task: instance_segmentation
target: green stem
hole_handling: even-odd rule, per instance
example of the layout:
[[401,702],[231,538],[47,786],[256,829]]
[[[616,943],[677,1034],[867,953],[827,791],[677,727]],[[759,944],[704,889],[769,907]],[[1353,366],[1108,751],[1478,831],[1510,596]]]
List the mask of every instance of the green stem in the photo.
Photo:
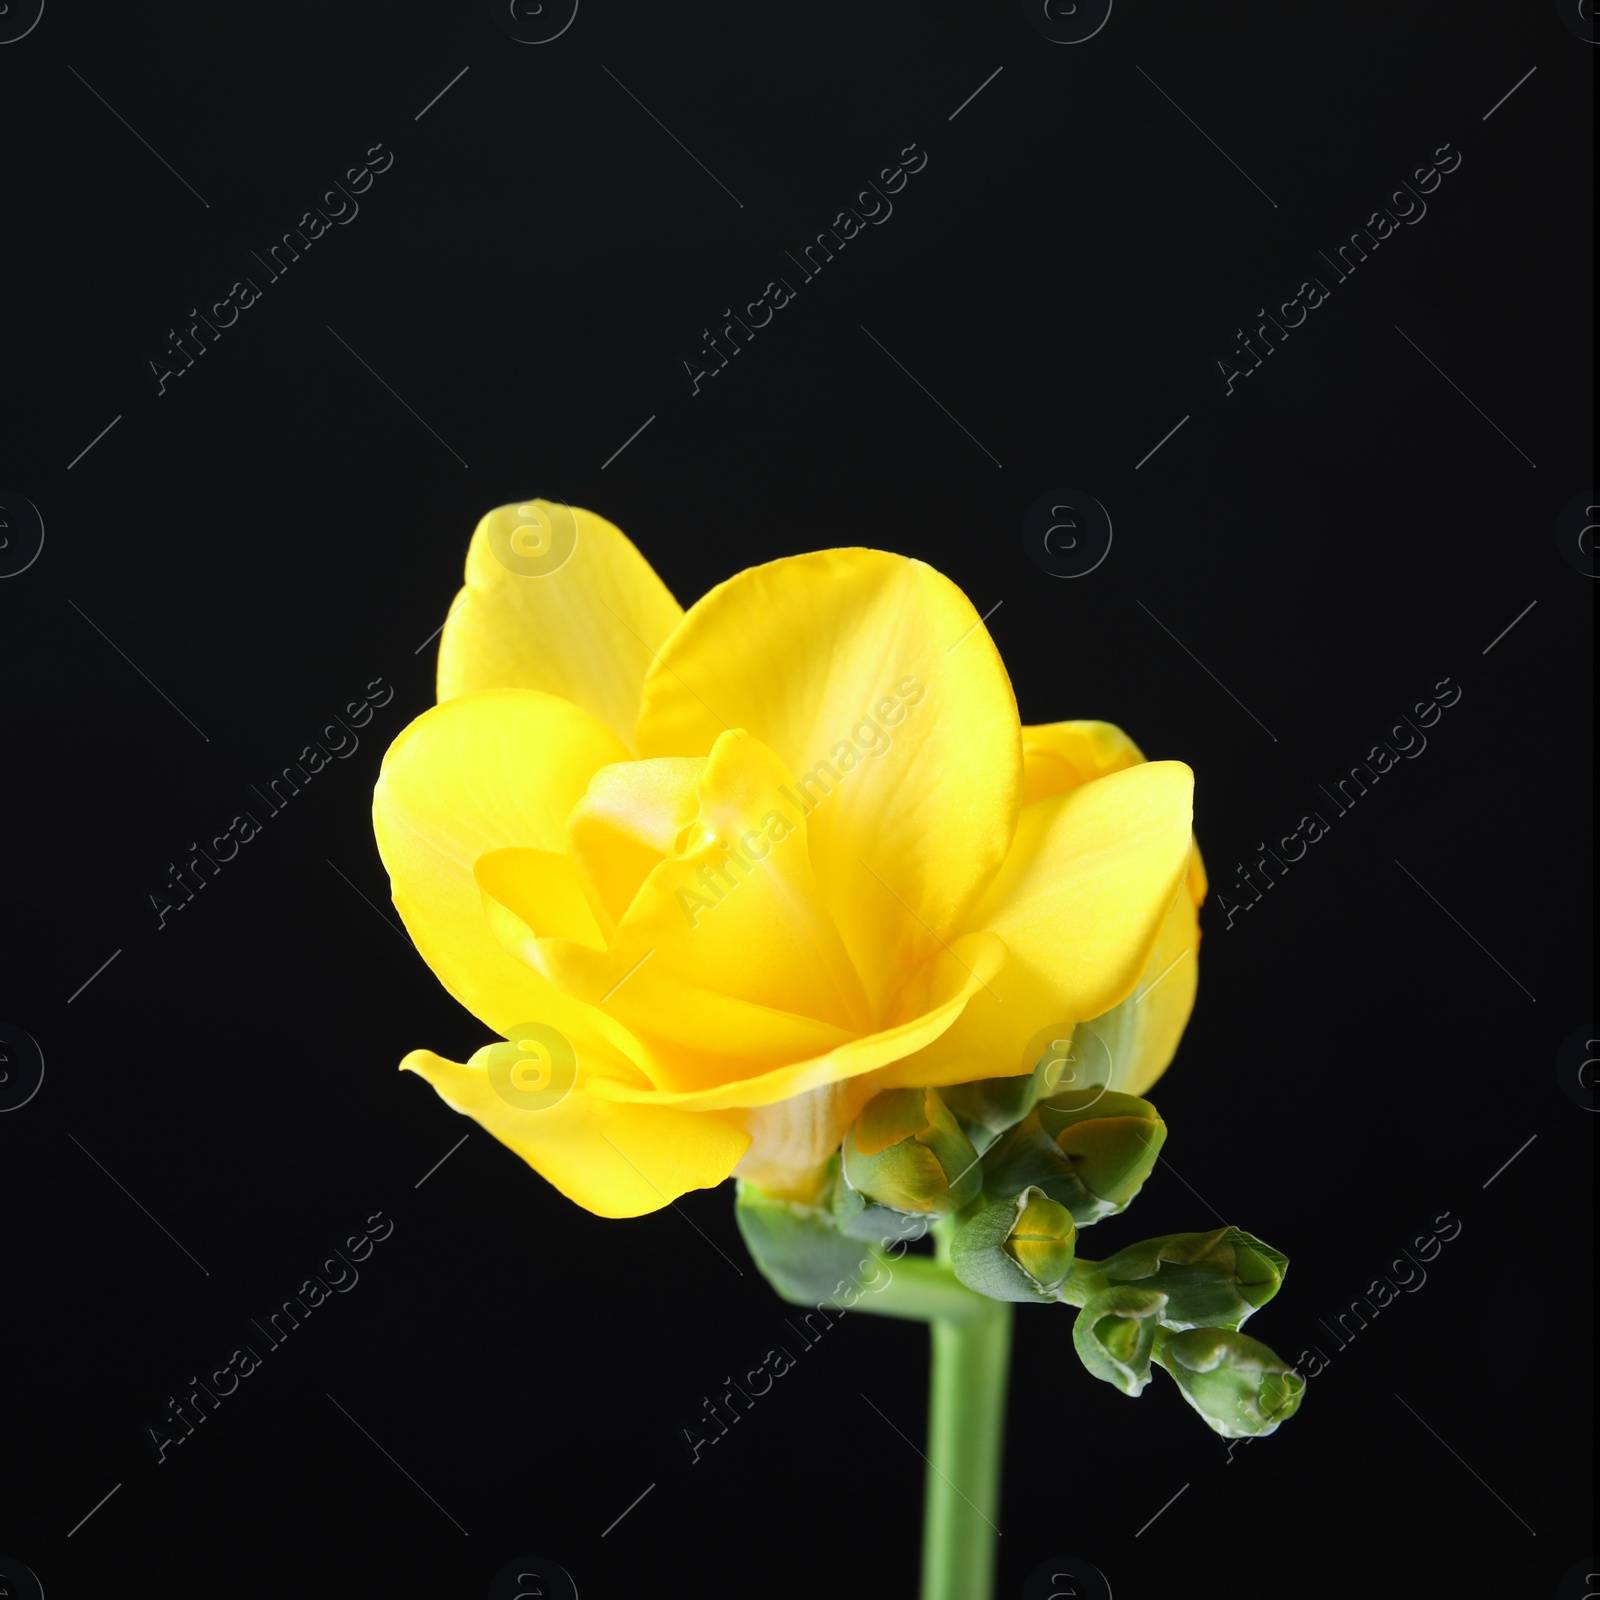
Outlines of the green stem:
[[[1003,1436],[1011,1341],[1012,1305],[963,1291],[970,1303],[959,1316],[936,1315],[930,1320],[932,1366],[924,1520],[921,1600],[992,1600]],[[936,1233],[939,1258],[948,1259],[949,1231],[941,1226]]]
[[931,1322],[941,1319],[959,1323],[983,1316],[989,1302],[961,1285],[949,1267],[926,1256],[906,1255],[894,1261],[884,1257],[881,1264],[886,1280],[882,1287],[862,1294],[848,1306],[855,1311]]

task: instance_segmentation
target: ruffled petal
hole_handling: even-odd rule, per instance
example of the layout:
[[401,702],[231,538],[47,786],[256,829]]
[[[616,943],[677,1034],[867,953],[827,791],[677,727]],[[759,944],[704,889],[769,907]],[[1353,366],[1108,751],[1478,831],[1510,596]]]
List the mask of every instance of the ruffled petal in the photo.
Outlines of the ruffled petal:
[[640,1088],[621,1081],[597,1085],[595,1093],[611,1098],[711,1110],[767,1106],[868,1073],[878,1074],[933,1042],[954,1024],[976,993],[989,990],[1007,960],[1004,941],[988,932],[964,936],[931,959],[926,977],[919,975],[918,988],[927,994],[926,1008],[870,1035],[846,1040],[808,1059],[798,1059],[745,1078],[694,1088]]
[[641,554],[620,530],[594,513],[538,499],[499,507],[486,515],[475,529],[466,563],[466,582],[452,606],[441,636],[438,671],[439,701],[491,689],[524,688],[548,692],[590,711],[630,751],[646,667],[683,614],[681,608]]
[[625,758],[620,742],[589,713],[566,701],[532,690],[499,690],[445,701],[411,723],[389,747],[374,794],[373,817],[379,851],[391,879],[393,900],[418,950],[454,997],[497,1032],[532,1019],[547,1020],[567,1033],[589,1025],[573,1004],[496,937],[474,869],[480,858],[509,848],[565,855],[567,817],[599,768]]
[[1146,758],[1129,736],[1113,724],[1090,719],[1022,727],[1023,775],[1021,804],[1025,806],[1045,797],[1144,762]]
[[970,921],[1000,935],[1011,953],[1002,973],[970,1002],[955,1025],[916,1061],[904,1062],[900,1071],[927,1085],[1031,1071],[1034,1043],[1071,1035],[1074,1024],[1103,1014],[1131,993],[1149,962],[1187,872],[1191,850],[1192,772],[1180,762],[1137,765],[1032,804],[1022,813],[1012,854]]
[[742,572],[693,606],[648,671],[638,727],[638,748],[643,755],[705,755],[728,728],[748,729],[795,775],[795,800],[807,814],[812,867],[877,1015],[890,1009],[896,989],[959,925],[1004,860],[1014,830],[1021,769],[1019,726],[1009,679],[986,629],[962,592],[926,564],[878,551],[846,548],[785,559]]
[[601,951],[577,940],[557,937],[530,938],[520,948],[561,993],[589,1013],[601,1013],[613,1019],[649,1049],[653,1078],[672,1089],[694,1089],[737,1082],[783,1064],[824,1054],[850,1039],[849,1032],[832,1023],[729,995],[716,988],[692,983],[664,967],[658,971],[653,953],[647,949],[627,962],[618,946]]
[[720,734],[697,781],[698,808],[676,851],[651,871],[618,929],[617,948],[624,962],[652,949],[657,973],[672,973],[690,985],[862,1033],[873,1029],[866,998],[813,873],[804,814],[788,792],[789,772],[759,740],[739,730]]
[[[1134,992],[1107,1013],[1081,1025],[1073,1058],[1094,1080],[1128,1092],[1142,1093],[1160,1077],[1175,1053],[1193,1006],[1197,988],[1198,910],[1207,895],[1207,878],[1197,843],[1192,848],[1184,893],[1176,896],[1156,946]],[[1144,754],[1121,729],[1101,721],[1072,721],[1023,728],[1023,805],[1144,762]]]
[[571,852],[586,881],[591,900],[605,927],[615,930],[650,871],[675,850],[679,835],[693,821],[699,806],[697,786],[704,758],[669,758],[625,763],[598,771],[568,823]]
[[1141,1096],[1159,1079],[1174,1056],[1193,1008],[1198,985],[1199,905],[1204,899],[1205,879],[1194,850],[1183,887],[1174,900],[1134,992],[1105,1014],[1080,1024],[1074,1037],[1073,1058],[1084,1066],[1089,1081]]
[[496,1088],[488,1067],[491,1053],[502,1046],[488,1046],[462,1065],[423,1049],[408,1054],[401,1066],[424,1077],[451,1107],[471,1117],[576,1203],[604,1217],[632,1217],[658,1210],[690,1190],[715,1187],[731,1174],[751,1140],[735,1118],[654,1105],[597,1099],[580,1085],[548,1109],[527,1110],[510,1103]]

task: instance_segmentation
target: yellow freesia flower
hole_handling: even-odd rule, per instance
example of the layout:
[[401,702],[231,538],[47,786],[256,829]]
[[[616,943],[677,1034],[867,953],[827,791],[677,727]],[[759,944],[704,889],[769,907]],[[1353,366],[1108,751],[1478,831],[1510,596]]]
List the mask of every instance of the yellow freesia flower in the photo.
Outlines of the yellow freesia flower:
[[1119,730],[1097,722],[1022,729],[1006,668],[966,596],[925,563],[865,548],[818,551],[740,572],[683,612],[629,539],[598,515],[536,502],[494,510],[478,525],[440,647],[437,704],[402,732],[388,751],[374,797],[374,826],[396,905],[419,951],[450,992],[499,1035],[545,1040],[545,1093],[507,1092],[504,1041],[460,1064],[419,1049],[403,1061],[579,1204],[606,1216],[640,1215],[737,1172],[778,1193],[808,1199],[848,1124],[875,1092],[1019,1074],[1081,1022],[1110,1065],[1103,1073],[1074,1045],[1092,1080],[1140,1093],[1164,1070],[1192,1006],[1203,874],[1191,838],[1192,773],[1179,762],[1147,762]]

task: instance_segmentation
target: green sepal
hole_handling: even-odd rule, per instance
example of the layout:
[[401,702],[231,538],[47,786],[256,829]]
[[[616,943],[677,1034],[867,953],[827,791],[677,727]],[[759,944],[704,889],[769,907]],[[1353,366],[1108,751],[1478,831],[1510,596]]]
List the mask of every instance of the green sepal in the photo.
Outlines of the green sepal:
[[937,1092],[930,1090],[887,1090],[872,1098],[846,1133],[842,1148],[844,1173],[850,1187],[871,1200],[897,1211],[944,1215],[959,1211],[976,1199],[981,1190],[982,1174],[977,1152]]
[[962,1225],[951,1244],[950,1264],[956,1276],[966,1287],[992,1299],[1017,1302],[1054,1303],[1059,1297],[1060,1284],[1071,1274],[1070,1258],[1072,1235],[1070,1214],[1062,1212],[1066,1222],[1065,1244],[1068,1257],[1067,1271],[1052,1281],[1041,1281],[1024,1268],[1007,1247],[1007,1242],[1020,1225],[1030,1202],[1035,1196],[1049,1204],[1040,1190],[1029,1188],[1015,1197],[984,1208]]
[[1116,1091],[1094,1089],[1061,1093],[1040,1101],[1018,1124],[1000,1137],[984,1156],[984,1188],[988,1194],[1006,1198],[1033,1184],[1071,1211],[1079,1229],[1121,1211],[1133,1200],[1153,1167],[1166,1135],[1166,1127],[1151,1103]]
[[1232,1329],[1199,1328],[1179,1333],[1163,1333],[1156,1346],[1153,1358],[1172,1376],[1186,1399],[1216,1433],[1229,1438],[1258,1437],[1270,1434],[1299,1408],[1306,1388],[1305,1379],[1266,1345]]
[[1152,1352],[1166,1298],[1160,1291],[1130,1287],[1113,1287],[1091,1298],[1081,1309],[1073,1327],[1073,1344],[1087,1371],[1130,1396],[1137,1397],[1150,1381]]
[[794,1304],[814,1306],[832,1302],[842,1288],[862,1280],[864,1255],[870,1268],[873,1251],[835,1229],[830,1214],[822,1208],[776,1198],[742,1179],[737,1184],[736,1218],[749,1253],[759,1270],[782,1298]]
[[1139,1242],[1096,1264],[1095,1270],[1108,1285],[1133,1284],[1162,1291],[1168,1298],[1161,1320],[1168,1329],[1219,1328],[1235,1330],[1279,1291],[1288,1258],[1242,1230],[1229,1226],[1208,1232],[1170,1235]]

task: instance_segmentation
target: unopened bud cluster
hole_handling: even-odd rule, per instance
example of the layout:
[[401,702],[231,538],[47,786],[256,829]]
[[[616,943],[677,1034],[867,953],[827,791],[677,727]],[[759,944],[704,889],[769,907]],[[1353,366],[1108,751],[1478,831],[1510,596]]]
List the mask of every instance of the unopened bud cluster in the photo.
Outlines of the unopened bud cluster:
[[1155,1168],[1168,1129],[1152,1103],[1105,1087],[1058,1090],[1044,1060],[1033,1073],[933,1089],[886,1089],[867,1102],[847,1132],[818,1202],[784,1225],[786,1244],[752,1213],[744,1225],[758,1262],[784,1293],[810,1274],[813,1255],[819,1282],[862,1241],[915,1240],[933,1226],[943,1268],[969,1290],[996,1301],[1074,1305],[1073,1346],[1087,1371],[1130,1396],[1140,1395],[1159,1366],[1213,1429],[1229,1438],[1270,1434],[1298,1408],[1305,1380],[1266,1346],[1239,1331],[1246,1319],[1276,1294],[1287,1266],[1285,1256],[1234,1226],[1143,1240],[1098,1261],[1077,1255],[1079,1231],[1124,1211]]

